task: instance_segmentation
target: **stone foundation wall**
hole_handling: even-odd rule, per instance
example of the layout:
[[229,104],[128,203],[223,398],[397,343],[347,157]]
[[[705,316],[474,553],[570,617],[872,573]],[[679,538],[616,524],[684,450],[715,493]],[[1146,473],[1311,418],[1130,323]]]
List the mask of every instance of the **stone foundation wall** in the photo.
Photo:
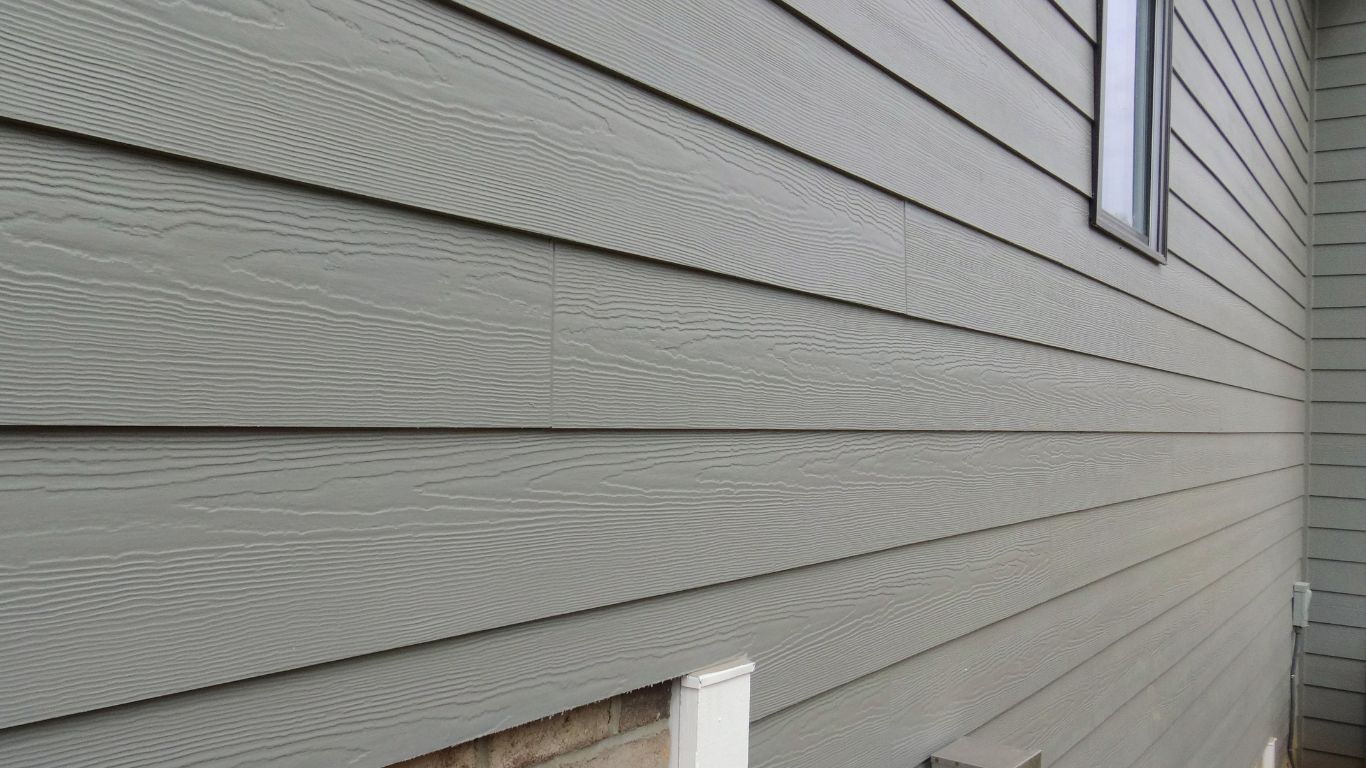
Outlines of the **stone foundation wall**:
[[666,682],[580,707],[558,715],[405,761],[390,768],[669,768],[669,713],[671,684]]

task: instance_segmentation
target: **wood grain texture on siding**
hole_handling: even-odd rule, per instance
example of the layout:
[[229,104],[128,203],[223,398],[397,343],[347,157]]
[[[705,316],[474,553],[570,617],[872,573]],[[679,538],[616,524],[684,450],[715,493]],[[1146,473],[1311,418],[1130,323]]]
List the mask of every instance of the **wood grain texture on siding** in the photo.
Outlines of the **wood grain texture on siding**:
[[[5,645],[26,662],[1,696],[6,717],[28,720],[540,618],[1208,484],[1295,466],[1303,447],[1299,435],[825,434],[599,434],[319,433],[76,432],[9,440],[1,451],[5,506],[19,509],[4,537],[7,561],[24,574],[5,589],[17,608],[0,620]],[[723,529],[725,539],[677,570],[648,565]],[[343,637],[321,631],[339,614],[355,616]]]
[[[1278,668],[1291,653],[1291,633],[1283,629],[1278,632],[1270,632],[1269,648],[1250,659],[1237,659],[1234,664],[1241,667],[1206,690],[1189,715],[1174,725],[1150,756],[1141,757],[1135,765],[1168,765],[1186,768],[1244,768],[1258,758],[1271,734],[1263,730],[1274,717],[1282,723],[1287,722],[1289,716],[1284,675]],[[1274,732],[1283,736],[1281,727]]]
[[[1131,575],[1115,579],[1104,593],[1062,600],[1075,614],[1064,629],[1054,620],[1033,627],[1118,637],[1232,569],[1229,553],[1255,553],[1281,540],[1298,552],[1298,502],[1254,515],[1248,510],[1294,488],[1296,471],[1288,470],[1278,476],[1112,507],[910,547],[556,618],[265,677],[9,730],[0,742],[0,760],[14,765],[39,754],[57,764],[220,766],[289,758],[291,765],[383,764],[563,710],[582,700],[668,678],[727,654],[747,653],[771,671],[755,686],[752,715],[760,718],[885,665],[940,644],[1063,594],[1148,557]],[[173,753],[163,748],[170,733],[197,733]],[[705,627],[679,620],[700,612],[710,617]]]
[[[1202,0],[1177,3],[1177,15],[1212,66],[1240,109],[1251,123],[1254,131],[1273,156],[1289,159],[1288,178],[1291,184],[1307,182],[1310,154],[1296,138],[1286,121],[1283,110],[1271,110],[1264,101],[1261,90],[1245,68],[1244,57],[1249,53],[1244,46],[1235,45],[1225,33],[1213,10]],[[1226,4],[1232,0],[1215,0]],[[1279,150],[1270,149],[1278,144]]]
[[[1225,137],[1261,185],[1287,214],[1294,210],[1303,215],[1308,209],[1306,186],[1290,166],[1289,157],[1277,152],[1279,144],[1264,145],[1254,130],[1252,124],[1184,24],[1176,23],[1173,30],[1172,63],[1175,80],[1188,90],[1201,109]],[[1281,165],[1277,164],[1273,152],[1280,156]]]
[[1052,0],[1054,6],[1064,13],[1072,23],[1076,27],[1089,39],[1094,42],[1097,38],[1097,4],[1086,0]]
[[1302,257],[1299,266],[1307,271],[1307,258],[1303,258],[1308,236],[1308,217],[1296,207],[1288,194],[1273,196],[1274,187],[1267,189],[1250,169],[1247,161],[1202,108],[1180,77],[1174,76],[1171,91],[1172,128],[1187,150],[1201,162],[1251,219],[1250,226],[1259,230],[1282,252]]
[[1253,217],[1240,205],[1238,196],[1221,182],[1220,178],[1197,158],[1183,141],[1176,139],[1169,143],[1169,169],[1171,190],[1230,242],[1244,257],[1255,265],[1298,301],[1308,303],[1307,284],[1304,277],[1308,272],[1309,251],[1304,243],[1287,244],[1287,249],[1282,248],[1254,223]]
[[[900,205],[864,185],[527,42],[467,18],[453,9],[409,0],[379,7],[370,0],[320,0],[319,5],[292,6],[265,31],[237,17],[189,8],[175,13],[124,4],[100,5],[77,14],[56,3],[6,6],[15,35],[0,81],[15,96],[3,105],[14,116],[315,183],[329,185],[521,229],[879,306],[902,288]],[[1088,225],[1089,200],[885,76],[898,95],[874,101],[844,142],[865,178],[949,216],[1088,274],[1101,270],[1110,282],[1158,268]],[[96,81],[120,109],[90,105],[84,84]],[[819,100],[780,118],[794,124],[809,123]],[[55,50],[66,62],[60,70],[33,65]],[[344,4],[352,26],[343,25],[328,3]],[[1166,307],[1161,291],[1141,297]],[[905,122],[899,110],[916,110],[916,122]],[[192,49],[165,40],[196,40]],[[344,62],[323,66],[342,50]]]
[[[1200,104],[1247,157],[1258,152],[1265,161],[1251,163],[1254,171],[1263,175],[1274,175],[1305,210],[1309,210],[1305,169],[1296,164],[1284,142],[1279,139],[1246,80],[1237,75],[1238,60],[1219,39],[1206,37],[1212,32],[1218,34],[1217,27],[1201,8],[1195,7],[1188,16],[1178,11],[1172,39],[1172,67]],[[1268,179],[1267,187],[1274,186]]]
[[1257,8],[1270,36],[1276,43],[1278,55],[1282,57],[1282,65],[1294,82],[1302,104],[1312,107],[1312,76],[1313,57],[1310,51],[1311,42],[1300,35],[1295,23],[1284,6],[1284,0],[1258,0]]
[[1005,7],[991,0],[947,0],[999,42],[1003,49],[1009,52],[1065,98],[1078,110],[1091,116],[1094,105],[1093,86],[1094,44],[1045,0],[1023,0]]
[[[867,173],[869,144],[895,146],[859,116],[864,112],[892,110],[915,133],[946,130],[944,120],[925,117],[935,108],[768,0],[707,0],[701,3],[648,2],[627,5],[601,0],[567,5],[546,0],[463,0],[460,4],[755,130],[772,139],[857,174]],[[825,0],[801,0],[793,8],[838,34],[850,28],[874,30],[878,36],[858,35],[851,42],[879,42],[883,46],[866,52],[912,82],[920,91],[1079,190],[1090,189],[1089,122],[942,0],[864,0],[836,5]]]
[[1345,499],[1314,496],[1310,501],[1308,525],[1329,528],[1337,528],[1349,530],[1366,530],[1366,499]]
[[1366,629],[1326,624],[1313,624],[1308,629],[1306,636],[1306,650],[1310,653],[1326,656],[1366,661]]
[[1269,95],[1273,96],[1290,115],[1306,145],[1310,144],[1310,122],[1309,100],[1306,83],[1294,72],[1283,56],[1284,39],[1278,35],[1274,35],[1261,16],[1261,8],[1266,5],[1267,0],[1234,0],[1232,6],[1252,44],[1257,57],[1253,63],[1264,71],[1273,89]]
[[1294,504],[1256,517],[1224,533],[1230,536],[1253,536],[1246,551],[1233,556],[1231,550],[1207,551],[1213,562],[1187,559],[1202,549],[1201,541],[1019,614],[968,637],[962,637],[754,723],[751,732],[751,765],[757,768],[812,768],[829,765],[916,765],[933,751],[986,722],[1116,641],[1245,563],[1241,571],[1253,584],[1291,566],[1299,538],[1288,521]]
[[[1090,192],[1090,104],[1076,107],[1021,65],[1017,52],[1002,47],[945,0],[859,0],[845,3],[838,0],[786,0],[786,4],[982,131],[993,136],[1083,194]],[[994,10],[1016,13],[1013,6]]]
[[[1184,757],[1204,743],[1197,737],[1208,735],[1231,708],[1212,704],[1212,700],[1227,697],[1241,679],[1244,684],[1274,676],[1266,671],[1281,666],[1274,661],[1290,633],[1274,631],[1289,624],[1288,610],[1273,610],[1270,625],[1261,611],[1244,609],[1254,619],[1264,619],[1243,637],[1230,638],[1224,652],[1206,655],[1198,650],[1164,673],[1089,732],[1077,744],[1049,763],[1056,768],[1088,768],[1101,765],[1122,768],[1133,766],[1182,766]],[[1283,593],[1289,589],[1287,581],[1278,581]],[[1274,622],[1285,622],[1277,628]]]
[[[1190,207],[1178,194],[1168,194],[1169,255],[1175,255],[1165,266],[1162,277],[1179,275],[1185,263],[1216,281],[1253,308],[1283,326],[1283,331],[1263,322],[1256,323],[1258,333],[1265,341],[1276,340],[1276,348],[1284,355],[1293,355],[1289,345],[1300,339],[1300,353],[1289,358],[1301,365],[1307,364],[1308,352],[1304,350],[1303,338],[1308,336],[1308,324],[1304,305],[1245,257],[1215,228]],[[1308,282],[1301,279],[1298,284],[1305,290]],[[907,243],[913,242],[913,235],[908,231]],[[1219,297],[1220,293],[1216,291],[1209,294],[1211,298]]]
[[0,126],[0,246],[6,254],[0,265],[0,421],[6,424],[400,426],[536,426],[550,423],[550,242],[481,229],[434,217],[126,153]]
[[[908,313],[913,316],[1132,363],[1230,384],[1285,393],[1302,391],[1294,382],[1306,363],[1303,339],[1264,317],[1257,325],[1271,337],[1285,337],[1276,348],[1289,362],[1235,342],[1200,325],[1144,303],[1088,277],[955,224],[925,209],[908,205],[906,215]],[[1240,301],[1178,258],[1171,258],[1160,276],[1173,282],[1186,278],[1213,304],[1221,293],[1229,300]],[[1283,313],[1304,323],[1304,309],[1273,285],[1274,295],[1266,300],[1277,309],[1276,298],[1297,311]],[[1173,337],[1183,339],[1181,346],[1168,343]]]
[[[1103,650],[972,733],[976,737],[1043,751],[1053,763],[1136,698],[1139,706],[1165,712],[1179,707],[1151,707],[1152,698],[1169,701],[1177,696],[1169,688],[1175,682],[1177,691],[1202,689],[1199,677],[1219,668],[1221,662],[1238,656],[1238,650],[1266,631],[1271,620],[1286,620],[1285,589],[1297,574],[1286,570],[1272,578],[1255,583],[1231,582],[1227,576]],[[1133,717],[1131,710],[1116,716],[1133,731],[1143,731],[1142,719]]]
[[[1239,60],[1241,70],[1280,134],[1301,160],[1307,158],[1309,145],[1309,122],[1307,114],[1296,107],[1279,86],[1282,80],[1274,76],[1263,60],[1263,51],[1252,31],[1242,22],[1239,6],[1247,0],[1201,0],[1216,21],[1225,40]],[[1182,7],[1187,8],[1195,4],[1193,0]]]
[[1283,431],[1302,423],[1302,408],[1295,400],[1038,346],[725,280],[664,265],[604,255],[581,249],[559,248],[556,263],[555,425],[566,427],[1018,429],[1197,431]]
[[[6,40],[0,54],[5,115],[524,230],[724,272],[873,305],[899,309],[902,277],[901,204],[878,191],[437,3],[323,0],[232,14],[198,4],[144,2],[10,3],[0,10]],[[42,64],[57,55],[63,67]]]

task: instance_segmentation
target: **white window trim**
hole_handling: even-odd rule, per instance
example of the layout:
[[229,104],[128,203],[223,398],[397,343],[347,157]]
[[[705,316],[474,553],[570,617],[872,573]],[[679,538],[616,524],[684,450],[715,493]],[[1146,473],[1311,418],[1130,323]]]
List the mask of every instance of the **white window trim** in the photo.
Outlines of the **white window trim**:
[[685,676],[674,683],[670,728],[671,735],[670,768],[748,768],[750,676],[755,667],[753,662],[741,660],[716,665]]
[[1100,207],[1100,191],[1102,175],[1104,171],[1101,153],[1105,90],[1102,86],[1105,70],[1104,23],[1108,2],[1100,0],[1098,23],[1100,33],[1096,48],[1094,87],[1095,105],[1092,149],[1093,159],[1091,222],[1099,230],[1159,263],[1166,263],[1169,119],[1171,52],[1173,13],[1171,0],[1156,0],[1153,63],[1152,145],[1150,149],[1150,234],[1145,235]]

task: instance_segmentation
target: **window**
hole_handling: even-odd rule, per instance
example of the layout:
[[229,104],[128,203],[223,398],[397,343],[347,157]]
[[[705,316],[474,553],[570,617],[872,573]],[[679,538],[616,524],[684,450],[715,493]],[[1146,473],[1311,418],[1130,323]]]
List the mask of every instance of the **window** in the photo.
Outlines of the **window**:
[[1096,88],[1097,97],[1092,221],[1096,227],[1154,259],[1165,262],[1167,107],[1169,79],[1170,0],[1103,0]]

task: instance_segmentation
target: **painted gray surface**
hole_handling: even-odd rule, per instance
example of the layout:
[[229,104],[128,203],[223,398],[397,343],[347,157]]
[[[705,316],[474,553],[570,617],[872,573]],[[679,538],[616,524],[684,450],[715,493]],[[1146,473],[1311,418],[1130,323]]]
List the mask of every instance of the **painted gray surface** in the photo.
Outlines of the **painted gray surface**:
[[1366,755],[1366,641],[1366,308],[1366,170],[1355,161],[1366,144],[1362,89],[1352,84],[1366,81],[1366,40],[1345,4],[1331,1],[1321,4],[1319,15],[1320,31],[1317,58],[1319,179],[1315,186],[1314,307],[1311,312],[1312,344],[1310,481],[1311,507],[1307,537],[1307,577],[1315,590],[1307,641],[1304,737],[1309,767],[1359,766]]
[[[17,363],[0,372],[0,505],[9,517],[0,539],[1,642],[11,674],[0,696],[0,765],[380,766],[745,653],[756,660],[752,762],[757,766],[913,765],[970,731],[1044,749],[1049,764],[1238,764],[1283,730],[1288,594],[1303,548],[1308,160],[1301,143],[1308,19],[1299,0],[1179,0],[1172,259],[1159,268],[1087,226],[1094,7],[1088,2],[736,0],[641,5],[335,0],[283,5],[25,0],[0,6],[0,238],[0,350]],[[1332,494],[1360,482],[1317,455],[1311,519],[1351,529],[1354,513]],[[1342,654],[1366,629],[1342,623],[1312,641],[1315,684],[1362,661]],[[1309,567],[1340,588],[1356,584],[1358,564],[1318,557]],[[1316,618],[1345,616],[1356,604],[1328,592]],[[1356,455],[1347,440],[1322,455]]]

